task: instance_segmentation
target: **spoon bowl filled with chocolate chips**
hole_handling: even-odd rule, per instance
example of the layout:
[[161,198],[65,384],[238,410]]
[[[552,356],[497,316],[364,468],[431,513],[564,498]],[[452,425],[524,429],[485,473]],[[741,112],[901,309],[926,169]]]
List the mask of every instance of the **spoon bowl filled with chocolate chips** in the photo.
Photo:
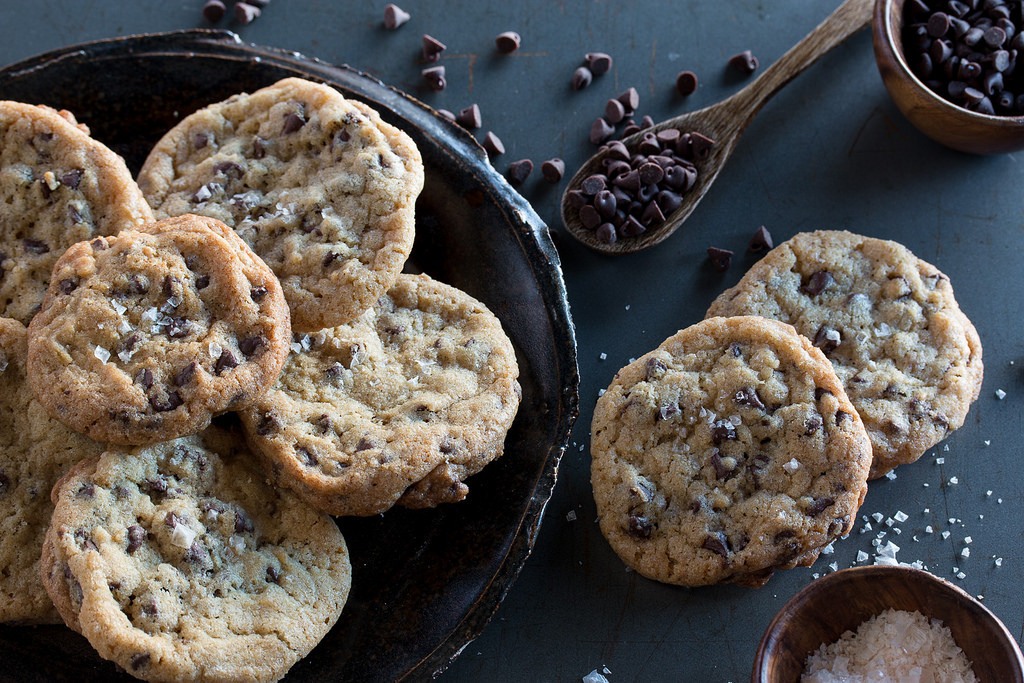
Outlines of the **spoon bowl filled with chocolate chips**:
[[561,204],[563,222],[570,233],[586,246],[607,253],[629,253],[646,249],[666,239],[687,219],[708,190],[732,153],[745,130],[766,102],[779,90],[832,49],[870,23],[874,0],[846,0],[825,20],[745,88],[715,105],[674,117],[607,144],[583,164],[567,185]]
[[896,105],[910,122],[927,136],[951,148],[969,153],[986,154],[1009,152],[1024,148],[1024,62],[1018,64],[1024,53],[1024,11],[1021,0],[877,0],[872,24],[875,56],[882,79]]

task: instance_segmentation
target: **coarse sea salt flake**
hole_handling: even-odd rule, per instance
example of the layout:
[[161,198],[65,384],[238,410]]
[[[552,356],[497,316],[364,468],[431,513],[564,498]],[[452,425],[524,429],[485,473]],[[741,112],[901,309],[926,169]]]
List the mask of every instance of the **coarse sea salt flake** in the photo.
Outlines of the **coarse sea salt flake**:
[[582,683],[609,683],[608,679],[601,673],[596,669],[582,677]]
[[966,544],[970,544],[974,541],[973,540],[971,536],[966,536],[964,539],[964,543]]
[[183,523],[179,523],[174,526],[171,538],[171,543],[176,546],[182,548],[187,548],[191,546],[196,536],[196,532]]
[[856,562],[863,562],[868,561],[869,557],[868,553],[862,550],[858,550],[856,558]]
[[796,471],[800,467],[800,463],[794,458],[782,465],[784,470],[791,473]]
[[1005,391],[1001,389],[997,389],[995,392],[995,396],[1000,400],[1004,399],[1006,395]]
[[894,515],[895,520],[901,523],[906,521],[910,518],[907,514],[901,511],[897,511]]
[[944,540],[949,538],[951,534],[948,530],[941,532],[941,536]]
[[964,558],[969,558],[970,554],[970,549],[966,547],[965,547],[961,550],[960,555]]
[[94,349],[94,356],[104,364],[106,364],[110,357],[110,352],[106,348],[97,345]]
[[925,532],[929,534],[932,534],[933,532],[934,531],[932,526],[931,525],[927,525],[925,528]]
[[824,555],[830,555],[834,553],[833,541],[831,542],[823,548],[822,547],[821,554]]
[[897,477],[895,471],[891,470],[885,474],[885,478],[891,481],[896,479]]
[[875,520],[876,523],[880,523],[884,520],[884,515],[879,512],[875,512],[877,513],[872,513],[871,517]]
[[607,355],[605,352],[601,352],[599,355],[599,360],[603,360],[602,361],[607,359]]
[[577,518],[576,512],[573,510],[569,510],[566,515],[566,520],[570,522],[575,521]]
[[208,352],[211,358],[219,358],[223,352],[223,347],[217,342],[214,341],[209,343],[208,348]]
[[1002,565],[1002,561],[1003,561],[1001,557],[998,557],[994,559],[994,566],[999,567]]
[[937,457],[934,462],[938,465],[942,465],[945,461],[944,457]]

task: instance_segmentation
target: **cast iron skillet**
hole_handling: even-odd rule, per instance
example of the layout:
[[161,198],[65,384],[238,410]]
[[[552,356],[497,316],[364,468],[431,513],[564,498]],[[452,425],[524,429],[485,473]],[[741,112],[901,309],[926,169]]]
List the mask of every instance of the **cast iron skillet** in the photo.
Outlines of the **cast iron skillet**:
[[[350,68],[333,66],[289,52],[244,44],[231,32],[193,30],[113,39],[57,50],[0,70],[0,98],[70,109],[102,141],[124,156],[134,173],[155,141],[183,116],[207,104],[293,75],[326,82],[378,109],[384,118],[409,133],[423,152],[427,182],[417,206],[417,234],[411,266],[466,291],[486,303],[502,321],[518,352],[523,393],[521,408],[507,439],[504,456],[470,479],[468,500],[425,512],[397,509],[376,517],[339,519],[353,559],[353,590],[339,623],[312,653],[289,672],[288,681],[427,679],[445,668],[484,628],[530,553],[578,410],[578,373],[575,339],[558,257],[546,227],[531,208],[489,164],[485,153],[469,134],[410,97]],[[18,680],[98,681],[127,676],[99,658],[85,640],[64,627],[0,627],[0,653],[5,675]]]

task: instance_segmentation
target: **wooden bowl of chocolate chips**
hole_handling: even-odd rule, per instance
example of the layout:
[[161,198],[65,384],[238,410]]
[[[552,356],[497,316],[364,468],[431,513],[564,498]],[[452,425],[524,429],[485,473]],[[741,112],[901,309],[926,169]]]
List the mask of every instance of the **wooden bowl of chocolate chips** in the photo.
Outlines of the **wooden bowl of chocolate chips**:
[[1024,658],[1016,641],[1002,622],[978,600],[948,581],[921,569],[901,565],[873,565],[840,570],[812,581],[785,604],[768,626],[756,654],[751,680],[755,683],[794,683],[798,681],[850,680],[993,681],[1012,683],[1024,681]]
[[953,149],[976,154],[1004,153],[1024,148],[1024,24],[1020,0],[876,0],[872,24],[874,51],[882,80],[896,105],[910,122],[924,134]]

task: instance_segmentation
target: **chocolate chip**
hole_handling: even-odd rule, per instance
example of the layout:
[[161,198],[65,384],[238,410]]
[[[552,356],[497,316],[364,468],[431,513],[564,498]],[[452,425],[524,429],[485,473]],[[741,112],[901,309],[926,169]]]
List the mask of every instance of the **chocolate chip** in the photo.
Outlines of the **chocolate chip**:
[[132,670],[136,671],[143,667],[147,666],[151,658],[150,653],[136,653],[131,656],[130,661],[130,666]]
[[193,360],[176,374],[174,381],[175,386],[182,387],[190,383],[195,376],[196,371],[198,367],[198,361]]
[[204,133],[196,133],[193,137],[193,147],[197,150],[202,149],[206,147],[209,141],[209,136]]
[[83,169],[74,169],[63,174],[59,179],[62,185],[73,189],[77,189],[84,174]]
[[77,279],[65,278],[60,281],[59,286],[61,293],[66,295],[71,293],[78,287],[78,283]]
[[709,156],[710,152],[714,145],[715,141],[699,133],[690,133],[690,149],[694,159],[701,160],[705,159]]
[[498,35],[495,40],[496,46],[498,51],[504,54],[509,54],[516,51],[521,46],[521,36],[517,33],[513,31],[507,31]]
[[748,245],[748,251],[754,253],[758,253],[765,250],[769,250],[773,248],[773,240],[769,231],[762,224],[751,238]]
[[133,383],[142,385],[147,390],[153,386],[154,377],[152,372],[147,368],[141,368],[135,372],[133,379]]
[[572,79],[572,88],[577,91],[587,87],[592,82],[593,74],[586,66],[580,66],[574,71]]
[[421,76],[427,81],[430,88],[435,91],[443,91],[446,86],[446,71],[444,65],[437,65],[425,68],[421,72]]
[[602,117],[598,117],[591,125],[589,137],[590,142],[594,144],[600,144],[606,140],[614,133],[614,129],[608,121]]
[[240,350],[246,357],[250,357],[266,343],[262,336],[253,336],[241,340],[238,345]]
[[708,247],[707,251],[709,259],[714,267],[718,270],[724,272],[730,266],[733,253],[732,251],[716,247]]
[[441,52],[446,49],[446,45],[431,36],[427,34],[423,34],[422,39],[422,49],[423,59],[428,62],[433,62],[438,60]]
[[716,533],[707,535],[703,542],[702,547],[723,557],[727,557],[729,552],[726,543],[726,537],[721,531]]
[[796,537],[796,531],[789,529],[784,529],[774,534],[773,539],[773,544],[778,544],[783,541],[792,538]]
[[688,96],[694,93],[698,86],[698,80],[696,75],[690,71],[683,71],[678,74],[675,85],[678,92],[684,96]]
[[385,6],[384,15],[384,25],[388,30],[392,30],[396,29],[405,23],[411,18],[410,14],[392,3]]
[[807,419],[804,424],[805,429],[804,436],[811,436],[822,427],[822,420],[819,414],[814,414]]
[[11,482],[8,476],[4,473],[0,471],[0,497],[2,497],[8,493],[11,489]]
[[623,104],[617,99],[610,99],[606,102],[604,119],[611,124],[616,124],[622,121],[625,117],[626,110]]
[[602,52],[594,52],[592,53],[587,53],[584,58],[587,66],[594,76],[599,76],[608,72],[612,68],[613,61],[610,55]]
[[488,155],[492,157],[504,154],[505,148],[501,140],[493,132],[489,131],[486,134],[482,144]]
[[306,118],[299,112],[290,112],[285,116],[282,131],[283,134],[291,134],[301,129],[307,122]]
[[811,517],[815,517],[831,506],[836,502],[833,499],[825,497],[814,499],[805,510],[805,514]]
[[528,159],[521,159],[521,160],[510,162],[507,175],[510,182],[513,186],[519,186],[527,179],[532,172],[533,168],[533,162]]
[[235,521],[234,528],[236,533],[240,533],[253,532],[255,529],[254,523],[244,510],[239,509],[235,511]]
[[192,325],[189,320],[181,317],[171,317],[170,321],[166,327],[166,333],[171,338],[182,338],[188,335],[191,330]]
[[766,410],[765,406],[761,400],[755,388],[750,387],[746,387],[737,391],[734,395],[734,401],[738,404],[755,408],[762,411]]
[[145,529],[138,525],[132,525],[127,528],[127,536],[128,542],[126,550],[127,554],[132,554],[140,548],[146,540],[148,535]]
[[710,458],[710,462],[715,472],[716,479],[721,480],[725,479],[732,470],[725,465],[718,449],[714,447]]
[[816,387],[814,393],[814,397],[816,401],[820,401],[825,395],[833,395],[833,392],[827,389],[820,387]]
[[541,165],[541,172],[544,179],[551,183],[557,183],[563,178],[565,170],[565,162],[560,158],[554,158],[544,161]]
[[623,105],[626,112],[631,113],[637,110],[640,101],[639,94],[635,87],[630,87],[626,90],[617,96],[617,100]]
[[202,9],[202,16],[208,21],[212,23],[217,23],[225,16],[226,10],[226,6],[222,0],[207,0]]
[[45,254],[49,252],[49,247],[45,242],[35,239],[27,238],[22,240],[23,250],[28,253],[39,255]]
[[224,349],[215,362],[214,367],[215,374],[219,376],[226,370],[237,367],[238,361],[232,352],[228,349]]
[[165,399],[155,395],[149,398],[149,402],[154,411],[159,412],[168,412],[181,406],[183,402],[180,396],[177,392],[169,392]]
[[750,50],[746,50],[731,57],[728,62],[731,67],[743,74],[747,75],[751,74],[757,69],[759,64],[757,58],[753,56]]
[[269,583],[273,583],[277,584],[279,579],[279,575],[278,570],[271,566],[267,566],[265,574],[266,581]]
[[459,111],[456,117],[456,121],[464,127],[471,129],[476,129],[481,127],[482,123],[482,118],[480,109],[478,105],[474,103],[467,107]]
[[304,447],[296,447],[295,452],[302,464],[308,467],[312,467],[318,465],[318,459],[314,452]]
[[809,278],[807,282],[803,283],[800,287],[800,291],[811,296],[815,296],[819,294],[835,282],[834,277],[827,271],[820,270],[813,273]]
[[629,517],[626,530],[628,534],[636,538],[643,539],[649,539],[653,531],[653,525],[647,517],[639,514],[631,513]]
[[841,342],[841,333],[837,330],[826,325],[821,325],[816,333],[813,342],[814,346],[818,347],[827,355],[833,350],[839,346]]
[[236,2],[234,6],[234,13],[236,21],[243,25],[249,24],[261,15],[261,9],[253,4],[246,2]]
[[269,413],[262,416],[256,427],[256,433],[261,436],[267,436],[281,430],[283,426],[281,422],[276,415],[270,414]]
[[711,435],[713,444],[716,446],[720,445],[723,441],[737,439],[737,434],[735,426],[729,419],[722,419],[714,422],[711,426]]
[[599,225],[595,232],[596,237],[605,244],[613,244],[617,240],[617,236],[615,226],[610,223],[604,223]]

